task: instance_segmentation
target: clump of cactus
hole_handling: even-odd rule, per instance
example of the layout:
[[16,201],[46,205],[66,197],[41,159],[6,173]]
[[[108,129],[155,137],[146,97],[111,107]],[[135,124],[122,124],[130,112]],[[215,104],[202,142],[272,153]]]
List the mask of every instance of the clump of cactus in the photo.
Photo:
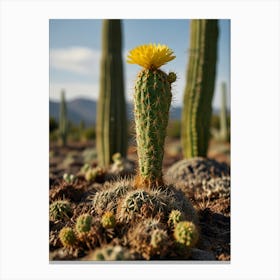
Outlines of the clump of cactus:
[[63,219],[68,218],[72,215],[72,210],[70,202],[66,200],[58,200],[51,203],[49,209],[50,219],[54,221]]
[[63,179],[66,183],[71,184],[75,183],[75,182],[77,179],[77,177],[73,174],[64,173],[63,175]]
[[135,185],[138,188],[150,188],[163,185],[162,164],[164,152],[164,144],[169,116],[169,110],[172,96],[171,89],[171,85],[176,79],[176,74],[172,72],[168,74],[159,69],[162,65],[175,58],[171,49],[164,45],[159,45],[152,44],[139,46],[129,52],[127,63],[138,64],[144,68],[139,72],[135,83],[134,104],[134,110],[138,159],[139,163],[138,175],[136,176]]
[[112,156],[113,162],[113,166],[112,164],[111,171],[114,173],[119,173],[123,171],[124,171],[125,166],[124,165],[124,161],[120,153],[116,153]]
[[76,245],[77,239],[75,232],[72,228],[68,227],[65,227],[61,229],[59,233],[59,239],[64,247],[67,248],[72,248]]
[[93,198],[93,208],[96,213],[100,215],[103,215],[105,211],[110,211],[115,214],[118,221],[127,225],[140,219],[152,217],[161,217],[167,221],[169,213],[174,209],[181,211],[185,218],[196,223],[198,222],[197,214],[192,205],[182,191],[178,190],[173,186],[169,185],[155,189],[134,189],[133,185],[133,181],[125,180],[113,183],[108,183],[104,190],[96,193]]
[[79,235],[83,235],[87,233],[91,230],[92,222],[92,217],[91,215],[86,213],[81,215],[77,218],[75,227],[76,231]]
[[101,219],[101,225],[106,229],[114,228],[116,224],[116,221],[114,213],[110,211],[106,211],[103,215]]
[[81,174],[85,174],[88,170],[90,170],[91,167],[90,164],[86,163],[81,167],[80,172]]
[[104,174],[104,169],[102,169],[102,168],[98,166],[94,168],[88,168],[85,172],[84,176],[87,181],[93,181],[98,177],[96,176],[100,176]]
[[163,258],[167,254],[169,242],[167,233],[165,229],[164,230],[164,225],[159,222],[159,220],[152,218],[148,218],[150,219],[145,219],[139,222],[135,227],[131,229],[128,235],[129,244],[134,251],[141,255],[144,259],[148,260],[157,255]]
[[128,249],[118,245],[116,246],[111,245],[107,245],[97,249],[87,255],[84,259],[84,260],[89,261],[117,261],[132,260],[132,257]]
[[65,146],[66,146],[67,142],[68,130],[68,126],[67,111],[67,107],[65,99],[65,92],[63,89],[61,93],[60,109],[59,126],[59,133],[62,141],[62,145]]
[[198,240],[199,236],[198,230],[196,225],[194,223],[187,221],[180,221],[182,222],[177,223],[174,230],[174,237],[177,242],[181,245],[182,245],[188,249],[194,247]]
[[210,136],[210,124],[212,112],[212,100],[214,91],[216,70],[217,54],[218,28],[218,20],[210,20],[191,20],[190,44],[189,58],[186,81],[187,80],[184,96],[182,116],[182,126],[181,135],[184,158],[190,158],[198,156],[205,157],[207,156],[208,144]]
[[111,211],[116,212],[117,204],[117,203],[128,191],[133,189],[132,185],[131,185],[130,181],[126,180],[121,180],[123,181],[118,181],[115,183],[108,183],[104,186],[104,190],[97,192],[93,198],[92,204],[95,211],[99,214],[105,213],[103,212],[105,211]]
[[165,204],[159,191],[148,191],[137,189],[139,190],[134,190],[127,193],[125,197],[121,200],[118,206],[118,210],[117,214],[118,218],[121,222],[129,222],[134,220],[138,218],[138,217],[143,218],[143,213],[144,215],[145,207],[148,211],[147,215],[152,216],[164,211]]
[[110,20],[103,20],[102,41],[101,75],[100,78],[100,91],[98,100],[97,113],[96,138],[97,152],[99,165],[103,167],[108,167],[110,163],[113,154],[119,152],[125,157],[127,152],[127,124],[126,107],[124,91],[122,55],[122,41],[121,20],[114,19]]

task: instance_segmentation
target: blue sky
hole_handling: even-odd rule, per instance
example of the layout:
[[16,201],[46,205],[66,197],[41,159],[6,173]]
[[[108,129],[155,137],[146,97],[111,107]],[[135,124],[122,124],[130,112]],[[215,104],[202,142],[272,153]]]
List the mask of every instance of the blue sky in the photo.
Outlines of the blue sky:
[[[50,99],[59,101],[61,89],[65,89],[66,93],[66,99],[70,100],[77,97],[86,97],[92,99],[97,99],[99,90],[99,69],[101,50],[101,43],[102,21],[97,19],[79,20],[67,20],[63,19],[59,20],[50,20],[49,38],[50,50]],[[127,100],[132,100],[133,90],[133,84],[140,67],[136,65],[127,64],[125,61],[128,51],[138,45],[150,43],[159,43],[168,45],[175,53],[176,59],[163,66],[161,70],[176,71],[178,78],[173,88],[173,106],[181,105],[183,96],[188,57],[189,39],[189,28],[190,20],[184,19],[171,19],[161,20],[157,19],[145,20],[124,19],[122,22],[123,38],[123,47],[125,90]],[[221,82],[226,81],[228,90],[228,104],[229,102],[230,72],[230,20],[219,20],[219,27],[218,58],[216,84],[213,102],[213,107],[219,108],[220,102]]]

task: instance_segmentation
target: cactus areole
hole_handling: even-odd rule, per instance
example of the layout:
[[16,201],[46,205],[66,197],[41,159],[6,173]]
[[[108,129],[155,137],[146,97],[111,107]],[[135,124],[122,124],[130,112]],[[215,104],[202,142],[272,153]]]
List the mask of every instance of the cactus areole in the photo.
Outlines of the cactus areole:
[[176,74],[172,72],[167,74],[158,68],[174,58],[173,51],[164,45],[150,44],[139,46],[130,51],[127,62],[140,65],[144,68],[139,72],[135,85],[134,102],[134,111],[136,130],[136,137],[138,149],[138,153],[139,167],[135,182],[135,187],[145,187],[149,188],[159,186],[163,184],[162,173],[162,164],[164,153],[164,144],[169,116],[169,110],[172,96],[171,91],[171,85],[176,79]]

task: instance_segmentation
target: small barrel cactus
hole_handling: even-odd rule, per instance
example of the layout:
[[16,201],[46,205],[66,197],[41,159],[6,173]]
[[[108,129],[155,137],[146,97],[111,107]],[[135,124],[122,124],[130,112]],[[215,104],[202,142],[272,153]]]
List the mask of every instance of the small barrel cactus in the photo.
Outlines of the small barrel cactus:
[[56,220],[60,220],[65,218],[69,218],[72,214],[72,211],[70,202],[66,200],[57,200],[52,203],[49,208],[50,219],[54,221]]
[[84,234],[89,232],[91,228],[92,224],[92,216],[89,214],[82,214],[77,218],[75,228],[78,234]]
[[193,246],[197,243],[199,236],[199,234],[196,226],[194,223],[187,221],[183,221],[181,222],[180,222],[175,226],[174,233],[175,240],[180,244],[184,246],[189,249],[190,248],[195,247]]
[[105,229],[114,228],[116,224],[116,221],[114,213],[110,211],[106,211],[102,217],[101,219],[101,223],[102,225]]
[[130,51],[127,62],[133,64],[137,64],[143,67],[138,76],[135,84],[134,105],[134,111],[136,130],[136,138],[138,149],[139,170],[135,180],[135,186],[138,188],[150,188],[163,185],[162,170],[162,164],[164,152],[164,144],[169,116],[169,110],[172,96],[171,89],[171,85],[176,79],[176,73],[171,73],[167,74],[159,69],[162,65],[175,58],[171,49],[164,45],[149,44],[136,47]]
[[141,255],[144,259],[148,260],[156,256],[164,257],[167,253],[169,244],[168,236],[163,224],[159,222],[159,220],[153,218],[149,218],[141,221],[134,227],[129,230],[128,236],[129,244],[133,250]]
[[165,204],[160,195],[160,192],[147,190],[147,191],[138,189],[140,190],[135,190],[128,192],[124,198],[120,201],[117,213],[118,218],[121,222],[125,222],[134,221],[137,217],[143,218],[143,210],[148,207],[150,211],[149,216],[153,216],[160,212],[164,211]]
[[69,227],[65,227],[61,229],[59,233],[59,238],[63,246],[67,248],[70,248],[75,246],[77,240],[76,235],[73,229]]
[[116,211],[118,201],[129,191],[133,189],[132,185],[131,184],[128,180],[121,180],[113,184],[111,183],[107,183],[106,188],[105,188],[101,191],[97,192],[93,198],[92,204],[93,203],[94,210],[100,215],[104,213],[104,211]]

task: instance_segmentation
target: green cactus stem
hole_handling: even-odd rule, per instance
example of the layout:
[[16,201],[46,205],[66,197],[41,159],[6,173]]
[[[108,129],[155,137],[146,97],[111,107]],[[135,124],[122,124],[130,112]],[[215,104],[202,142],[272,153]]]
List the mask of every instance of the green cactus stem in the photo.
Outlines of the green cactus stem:
[[103,215],[101,219],[101,223],[102,225],[105,229],[114,228],[116,224],[116,221],[114,213],[110,211],[106,211]]
[[185,158],[192,158],[198,156],[207,157],[208,144],[210,135],[210,130],[209,130],[212,111],[212,100],[214,91],[216,71],[218,31],[218,20],[192,20],[191,23],[190,42],[189,59],[187,73],[187,81],[184,96],[182,116],[182,128],[181,132],[183,152]]
[[81,215],[77,218],[75,228],[78,234],[82,234],[81,235],[89,232],[91,228],[92,222],[92,217],[91,215],[86,213]]
[[61,92],[60,113],[59,122],[59,133],[62,141],[62,145],[65,146],[66,146],[67,142],[68,130],[67,110],[67,107],[65,99],[65,92],[63,89]]
[[164,72],[158,69],[163,64],[174,58],[173,53],[170,49],[165,46],[157,45],[144,45],[133,49],[130,53],[128,62],[138,64],[145,67],[139,73],[135,84],[134,103],[134,111],[136,130],[136,138],[138,149],[138,155],[139,167],[138,174],[135,181],[135,186],[139,188],[145,187],[149,188],[163,185],[162,172],[162,164],[164,153],[164,144],[169,116],[169,110],[172,96],[171,89],[171,83],[176,80],[176,74],[172,72],[168,75]]
[[177,242],[187,247],[188,248],[194,247],[194,246],[197,242],[199,238],[199,233],[197,227],[191,222],[187,221],[183,221],[178,223],[177,223],[174,230],[174,237]]
[[227,109],[226,107],[227,103],[227,99],[226,95],[227,93],[226,88],[226,84],[224,81],[221,85],[221,99],[220,118],[220,139],[223,141],[227,141],[228,139],[229,133],[227,123]]
[[123,70],[122,57],[122,41],[121,20],[103,20],[103,28],[102,49],[100,86],[100,90],[98,102],[97,113],[96,142],[99,166],[105,167],[109,165],[112,159],[112,155],[118,152],[124,157],[126,157],[127,149],[127,125],[126,106],[124,92]]

